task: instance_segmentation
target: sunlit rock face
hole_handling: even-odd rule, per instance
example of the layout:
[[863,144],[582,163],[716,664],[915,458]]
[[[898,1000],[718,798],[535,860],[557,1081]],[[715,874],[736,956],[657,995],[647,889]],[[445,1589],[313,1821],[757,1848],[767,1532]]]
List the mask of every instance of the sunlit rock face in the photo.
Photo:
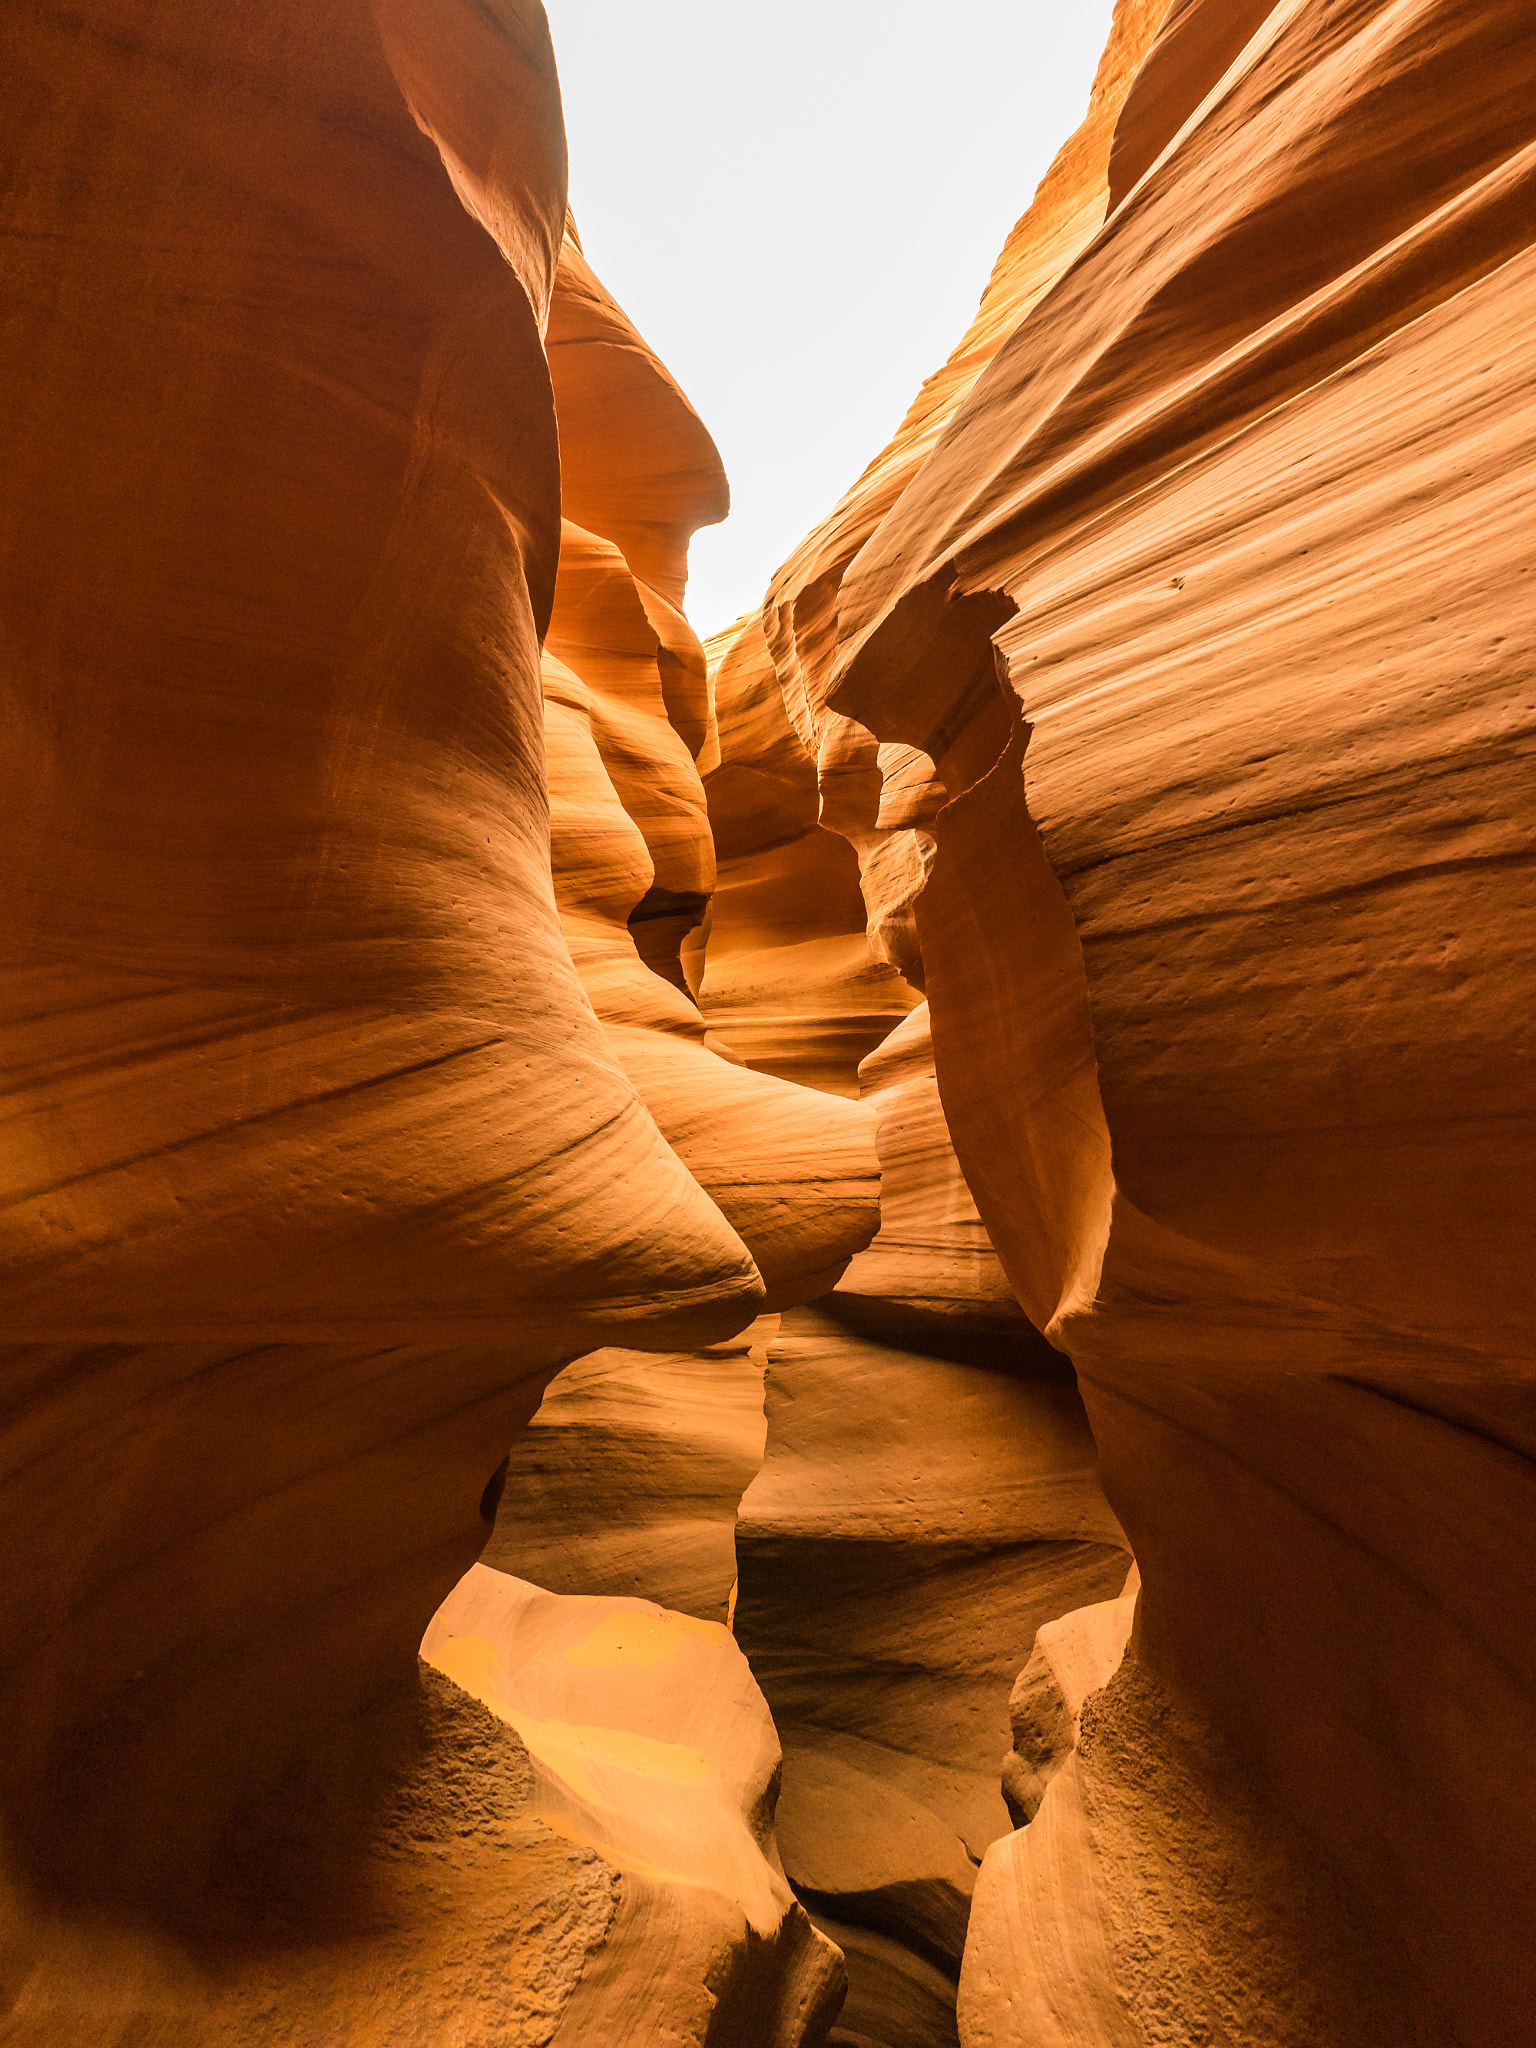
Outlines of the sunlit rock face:
[[791,2048],[822,2040],[844,1994],[841,1958],[794,1901],[775,1852],[772,1829],[780,1750],[765,1705],[740,1650],[724,1626],[638,1600],[561,1597],[477,1564],[434,1618],[422,1648],[426,1663],[484,1704],[526,1750],[539,1818],[561,1843],[579,1843],[600,1872],[614,1872],[609,1924],[592,1948],[552,2038],[557,2048],[612,2041],[741,2042],[755,2048]]
[[762,618],[786,716],[819,769],[821,815],[859,854],[872,933],[927,993],[938,1093],[966,1185],[1027,1317],[1074,1359],[1108,1491],[1143,1574],[1136,1626],[1088,1624],[1074,1681],[1035,1674],[1019,1696],[1009,1780],[1037,1817],[986,1858],[965,1961],[960,2037],[975,2044],[1189,2041],[1500,2044],[1529,2034],[1536,1867],[1527,1771],[1532,1734],[1531,981],[1531,406],[1536,36],[1515,0],[1186,5],[1120,13],[1099,88],[1120,73],[1096,206],[1075,210],[985,363],[922,448],[905,432],[774,579]]

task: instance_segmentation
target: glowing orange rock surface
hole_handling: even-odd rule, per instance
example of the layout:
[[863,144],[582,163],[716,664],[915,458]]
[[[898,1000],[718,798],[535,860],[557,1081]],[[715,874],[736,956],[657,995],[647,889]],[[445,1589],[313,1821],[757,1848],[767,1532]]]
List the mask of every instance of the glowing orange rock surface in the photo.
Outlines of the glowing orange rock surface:
[[782,695],[838,800],[863,778],[859,830],[881,790],[922,858],[901,906],[929,999],[939,1094],[966,1181],[1024,1309],[1075,1359],[1110,1495],[1142,1567],[1140,1615],[1120,1677],[1082,1706],[1079,1744],[1029,1827],[984,1870],[961,2000],[962,2039],[981,2045],[1192,2040],[1501,2043],[1529,2031],[1534,1840],[1523,1758],[1536,1731],[1531,1555],[1531,889],[1530,492],[1536,36],[1515,0],[1187,5],[1174,7],[1128,94],[1109,159],[1110,209],[1028,307],[873,521],[856,491],[774,581],[764,616]]
[[[0,89],[24,178],[5,198],[14,268],[6,333],[3,838],[5,1453],[0,1799],[8,2038],[27,2043],[304,2037],[547,2039],[594,1953],[613,1959],[615,1878],[535,1821],[518,1740],[415,1670],[422,1628],[485,1543],[508,1446],[559,1364],[600,1344],[708,1345],[834,1279],[875,1229],[873,1120],[855,1104],[804,1097],[711,1049],[685,994],[643,964],[628,923],[644,897],[663,932],[713,881],[697,753],[710,736],[703,654],[679,612],[688,533],[725,504],[710,439],[567,240],[559,85],[540,7],[261,2],[226,18],[175,0],[151,14],[109,1],[26,17]],[[753,1935],[708,1932],[673,1961],[700,1988]],[[558,885],[551,875],[545,720],[553,737]]]

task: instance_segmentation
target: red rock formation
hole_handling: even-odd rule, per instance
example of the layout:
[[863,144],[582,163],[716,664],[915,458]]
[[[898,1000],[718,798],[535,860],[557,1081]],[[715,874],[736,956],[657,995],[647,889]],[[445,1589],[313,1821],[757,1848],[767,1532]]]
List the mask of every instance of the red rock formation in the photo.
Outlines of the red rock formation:
[[[741,1502],[736,1631],[773,1711],[786,1755],[779,1835],[786,1868],[805,1902],[831,1922],[864,1926],[954,1979],[958,1972],[976,1863],[1010,1825],[997,1780],[1009,1737],[1008,1688],[1039,1625],[1121,1588],[1128,1559],[1097,1479],[1094,1448],[1069,1373],[1019,1370],[999,1344],[983,1364],[876,1340],[847,1325],[838,1293],[825,1306],[792,1311],[770,1351],[764,1468]],[[849,1973],[856,1993],[864,1974],[854,1954]]]
[[968,1182],[1022,1304],[1075,1358],[1113,1500],[1144,1572],[1139,1625],[1120,1677],[1083,1707],[1080,1744],[1027,1831],[990,1859],[961,2016],[975,2044],[1180,2041],[1504,2043],[1528,2035],[1535,1875],[1522,1759],[1531,1742],[1529,1208],[1517,1164],[1529,1143],[1529,352],[1536,39],[1514,0],[1303,0],[1244,10],[1197,0],[1175,10],[1126,104],[1109,171],[1114,210],[1025,311],[925,453],[862,527],[858,492],[819,536],[776,578],[766,614],[786,707],[808,720],[837,799],[862,776],[920,792],[925,872],[911,898],[946,1117]]
[[[869,1113],[748,1070],[731,1048],[707,1032],[689,987],[698,984],[715,880],[715,853],[699,769],[719,756],[703,650],[668,591],[681,593],[687,535],[698,521],[723,510],[724,480],[707,433],[568,239],[555,286],[557,391],[563,459],[574,471],[565,502],[639,549],[656,584],[631,565],[616,543],[566,519],[544,663],[552,864],[566,942],[614,1053],[675,1150],[749,1245],[773,1310],[824,1291],[876,1228],[873,1127]],[[622,449],[619,492],[597,450]],[[626,527],[624,520],[630,490],[646,521]]]
[[[6,1394],[0,1796],[8,2038],[31,2043],[276,2038],[425,2039],[452,2006],[521,2040],[547,2039],[612,1916],[612,1886],[530,1824],[517,1747],[414,1671],[421,1629],[485,1541],[507,1447],[560,1362],[600,1344],[711,1344],[763,1307],[825,1286],[874,1229],[872,1137],[856,1106],[807,1099],[712,1052],[688,1000],[640,962],[624,923],[647,896],[663,927],[711,860],[694,754],[709,735],[703,655],[678,611],[687,532],[724,503],[706,433],[563,238],[564,150],[554,65],[539,7],[260,2],[230,21],[174,0],[151,14],[104,0],[83,13],[28,12],[3,87],[18,161],[5,218],[17,262],[6,341],[4,856]],[[586,776],[598,839],[552,888],[539,645],[552,618],[564,653],[595,619],[596,670],[553,691],[567,810]],[[582,933],[614,1005],[597,1014],[571,956]],[[587,929],[614,913],[629,954],[627,980]],[[676,1966],[719,1975],[714,1936]],[[791,1215],[775,1179],[788,1165],[806,1198]],[[506,1956],[518,1994],[486,2017]],[[698,1177],[758,1240],[763,1268]]]
[[[790,1880],[847,1958],[850,1994],[831,2041],[925,2044],[954,2039],[954,1996],[977,1860],[1009,1826],[997,1773],[1008,1738],[1007,1688],[1039,1623],[1120,1588],[1126,1564],[1119,1531],[1096,1483],[1092,1442],[1064,1360],[1032,1330],[1008,1285],[958,1169],[938,1101],[925,1005],[890,1027],[918,994],[898,973],[866,863],[867,908],[850,846],[815,821],[816,765],[786,717],[761,640],[740,628],[711,642],[722,763],[706,781],[722,861],[702,994],[711,1025],[765,1062],[839,1092],[856,1085],[879,1120],[881,1230],[820,1305],[788,1314],[769,1350],[764,1468],[741,1502],[736,1630],[771,1704],[786,1752],[779,1836]],[[676,1568],[651,1551],[647,1570]]]
[[[13,78],[19,138],[38,170],[13,196],[13,231],[31,249],[13,326],[7,622],[15,723],[3,817],[17,901],[4,937],[28,1087],[17,1110],[6,1246],[13,1334],[43,1339],[467,1341],[508,1332],[555,1355],[573,1334],[652,1320],[664,1296],[690,1324],[713,1294],[722,1330],[754,1290],[744,1254],[657,1141],[574,984],[549,893],[534,672],[556,564],[557,443],[540,330],[549,305],[564,202],[558,102],[543,20],[510,8],[502,40],[471,12],[334,6],[313,29],[333,54],[317,71],[276,3],[252,16],[243,42],[184,6],[125,36],[110,5],[85,20],[39,13]],[[630,1180],[683,1229],[633,1232],[634,1211],[584,1206],[580,1246],[562,1219],[586,1173]],[[94,135],[87,170],[70,170],[82,131]],[[503,253],[458,199],[501,234]]]
[[998,1790],[999,1757],[1008,1744],[1007,1686],[1033,1633],[1078,1603],[1119,1590],[1127,1566],[1122,1536],[1098,1484],[1093,1443],[1065,1361],[1032,1331],[1013,1297],[959,1172],[938,1105],[925,1006],[920,1006],[863,1065],[867,1102],[880,1114],[881,1231],[823,1303],[788,1314],[769,1350],[764,1467],[740,1505],[736,1631],[770,1702],[786,1751],[778,1834],[786,1869],[819,1924],[846,1952],[850,1993],[831,2040],[925,2045],[954,2039],[954,1999],[977,1863],[1010,1823]]

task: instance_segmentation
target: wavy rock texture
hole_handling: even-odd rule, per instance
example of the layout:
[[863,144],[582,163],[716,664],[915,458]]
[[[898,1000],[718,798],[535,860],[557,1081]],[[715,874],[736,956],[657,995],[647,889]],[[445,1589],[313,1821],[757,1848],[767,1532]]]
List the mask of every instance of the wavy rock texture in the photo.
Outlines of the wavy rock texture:
[[[513,1453],[488,1559],[565,1591],[637,1592],[713,1620],[735,1608],[735,1630],[771,1703],[786,1752],[777,1826],[786,1869],[800,1896],[846,1956],[850,1994],[832,2041],[921,2044],[954,2039],[956,1989],[977,1862],[1011,1823],[998,1789],[1010,1683],[1039,1624],[1122,1586],[1124,1541],[1096,1483],[1094,1447],[1066,1363],[1032,1331],[1007,1286],[943,1132],[923,1007],[865,1065],[868,1107],[880,1117],[881,1232],[821,1304],[763,1321],[748,1341],[665,1359],[607,1350],[566,1369]],[[768,1362],[766,1461],[762,1375]]]
[[[775,580],[764,615],[785,709],[855,835],[907,832],[922,873],[886,925],[922,961],[942,1104],[966,1180],[1022,1306],[1074,1357],[1111,1497],[1143,1571],[1140,1621],[1119,1677],[1082,1708],[1079,1746],[994,1871],[966,1964],[968,2042],[1502,2043],[1529,2035],[1534,1870],[1525,1756],[1533,1732],[1529,1195],[1532,632],[1529,555],[1536,38],[1515,0],[1298,0],[1246,9],[1190,0],[1174,8],[1125,100],[1108,164],[1108,210],[1028,305],[886,503],[860,487]],[[1132,58],[1156,21],[1122,6],[1112,47]]]
[[1008,1742],[1008,1683],[1040,1624],[1121,1587],[1127,1564],[1123,1537],[1098,1484],[1094,1446],[1066,1361],[1041,1340],[1019,1310],[962,1179],[938,1107],[926,1006],[921,1004],[863,1065],[867,1103],[880,1114],[881,1231],[822,1303],[787,1314],[769,1351],[764,1465],[740,1504],[736,1632],[773,1709],[786,1757],[778,1826],[784,1865],[802,1900],[845,1953],[850,1993],[831,2040],[913,2048],[955,2039],[955,1998],[977,1865],[1011,1823],[998,1789],[999,1760]]
[[892,955],[866,943],[868,917],[857,860],[844,839],[821,826],[815,759],[789,717],[759,624],[751,618],[712,637],[706,648],[717,716],[718,758],[704,779],[718,868],[700,1003],[711,1023],[751,1066],[835,1094],[858,1097],[858,1065],[915,1004],[916,996]]
[[637,584],[617,550],[566,524],[544,675],[551,833],[556,892],[571,953],[616,1057],[680,1157],[748,1242],[773,1310],[824,1291],[872,1235],[877,1222],[874,1128],[868,1112],[748,1069],[707,1027],[687,988],[681,953],[687,921],[708,915],[715,862],[700,778],[664,700],[664,650],[645,617]]
[[[549,1352],[674,1306],[679,1325],[727,1327],[756,1285],[743,1250],[666,1149],[613,1059],[574,978],[550,897],[535,674],[558,548],[555,420],[539,332],[549,305],[564,200],[558,102],[543,20],[511,8],[501,40],[470,9],[401,16],[336,4],[313,27],[338,53],[318,84],[274,3],[232,45],[191,7],[162,10],[148,39],[118,36],[113,18],[37,17],[12,88],[38,176],[13,194],[13,227],[33,250],[16,320],[7,603],[15,742],[7,751],[6,851],[19,899],[6,931],[17,1097],[5,1246],[13,1332],[46,1341],[519,1340]],[[632,1184],[645,1213],[584,1202],[576,1238],[564,1219],[584,1181]],[[80,190],[64,174],[80,131],[96,138]],[[467,216],[445,169],[507,250]],[[79,318],[68,296],[88,267]]]
[[736,1534],[736,1632],[770,1703],[786,1754],[778,1827],[787,1873],[821,1926],[845,1951],[850,1990],[832,2042],[914,2048],[955,2040],[955,1996],[977,1863],[1010,1823],[997,1780],[1008,1737],[1007,1690],[1039,1624],[1122,1586],[1125,1542],[1097,1484],[1094,1448],[1067,1363],[1030,1325],[1011,1290],[958,1167],[940,1106],[919,963],[883,941],[880,848],[862,874],[850,843],[817,821],[817,765],[787,715],[761,635],[740,628],[709,643],[722,764],[705,779],[720,865],[701,1000],[711,1025],[748,1055],[833,1093],[856,1088],[879,1122],[880,1231],[820,1303],[788,1312],[767,1352],[767,1433],[762,1470],[746,1493]]
[[[873,1232],[876,1159],[868,1113],[755,1075],[707,1047],[679,955],[713,871],[696,757],[711,741],[703,654],[679,612],[688,532],[725,506],[710,439],[565,235],[565,150],[549,36],[537,5],[260,0],[230,20],[176,0],[151,12],[101,0],[84,11],[25,10],[2,90],[18,163],[3,203],[16,264],[5,342],[5,848],[4,1445],[0,1818],[8,2041],[435,2040],[457,2011],[470,2038],[546,2041],[613,1911],[609,1875],[530,1818],[517,1743],[414,1671],[421,1629],[485,1542],[508,1448],[558,1365],[597,1346],[706,1347],[830,1283]],[[768,2005],[794,1972],[756,1923],[693,1955],[703,1980],[745,1966]]]
[[[680,594],[688,532],[724,510],[724,480],[712,444],[682,395],[596,280],[568,235],[555,285],[552,349],[568,511],[603,523],[603,535],[565,519],[543,668],[553,877],[566,942],[612,1049],[679,1157],[748,1242],[773,1310],[826,1290],[873,1233],[877,1218],[873,1121],[868,1113],[749,1070],[729,1046],[709,1034],[693,999],[715,881],[715,852],[698,765],[719,755],[704,651],[668,592]],[[600,454],[607,446],[621,450],[619,490]],[[646,576],[620,552],[619,537],[636,550]]]
[[735,1528],[741,1498],[761,1467],[765,1435],[763,1378],[769,1340],[779,1319],[767,1316],[736,1340],[692,1352],[659,1354],[605,1348],[571,1364],[554,1379],[528,1429],[513,1447],[493,1532],[483,1562],[557,1592],[637,1596],[705,1620],[727,1623],[733,1610],[737,1575]]
[[[1087,117],[1009,239],[973,324],[882,453],[774,579],[763,610],[702,649],[682,614],[688,535],[727,503],[709,434],[588,266],[567,217],[558,81],[532,0],[256,0],[238,14],[97,0],[22,12],[1,91],[18,164],[3,199],[14,281],[4,337],[4,1030],[0,2003],[18,2048],[272,2042],[814,2044],[1303,2048],[1506,2048],[1536,2006],[1531,1292],[1532,440],[1536,35],[1521,0],[1121,0]],[[604,1593],[574,1600],[472,1565],[505,1499],[497,1556]],[[782,1869],[768,1832],[778,1746],[722,1612],[734,1620],[783,1734]],[[506,1449],[569,1360],[522,1453]]]

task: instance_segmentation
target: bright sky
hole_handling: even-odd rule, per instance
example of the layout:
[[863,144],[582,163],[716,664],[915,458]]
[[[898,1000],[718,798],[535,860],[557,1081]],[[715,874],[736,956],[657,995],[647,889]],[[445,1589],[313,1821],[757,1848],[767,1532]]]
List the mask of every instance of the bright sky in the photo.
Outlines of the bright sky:
[[635,0],[546,0],[562,80],[571,159],[571,200],[588,258],[687,393],[717,440],[733,490],[730,520],[695,537],[687,610],[704,635],[759,602],[772,571],[887,440],[922,379],[943,360],[971,317],[999,248],[1059,145],[1079,122],[1112,10],[1108,0]]

